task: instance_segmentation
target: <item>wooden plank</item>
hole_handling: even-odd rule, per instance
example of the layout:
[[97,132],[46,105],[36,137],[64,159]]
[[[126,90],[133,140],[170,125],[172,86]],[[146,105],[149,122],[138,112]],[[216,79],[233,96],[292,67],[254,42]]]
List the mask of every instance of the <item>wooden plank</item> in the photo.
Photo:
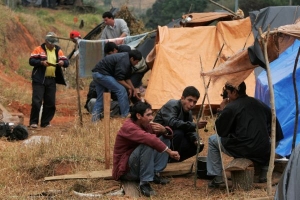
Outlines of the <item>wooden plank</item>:
[[251,160],[244,158],[237,158],[233,159],[226,167],[225,170],[228,171],[233,171],[246,170],[247,167],[252,166],[253,166],[253,162]]
[[129,196],[134,198],[138,198],[140,195],[139,188],[138,190],[139,183],[134,181],[121,181],[122,186],[124,190],[126,196]]
[[193,169],[193,162],[179,162],[177,163],[168,163],[167,167],[160,173],[162,177],[163,176],[171,176],[182,175],[192,173]]
[[[112,173],[111,169],[105,169],[107,170],[95,171],[87,171],[79,172],[75,174],[46,177],[43,179],[46,181],[58,180],[77,179],[88,179],[97,178],[112,179]],[[171,176],[182,175],[187,174],[192,172],[193,166],[193,162],[181,162],[177,163],[168,163],[167,167],[165,169],[161,174],[163,176]]]

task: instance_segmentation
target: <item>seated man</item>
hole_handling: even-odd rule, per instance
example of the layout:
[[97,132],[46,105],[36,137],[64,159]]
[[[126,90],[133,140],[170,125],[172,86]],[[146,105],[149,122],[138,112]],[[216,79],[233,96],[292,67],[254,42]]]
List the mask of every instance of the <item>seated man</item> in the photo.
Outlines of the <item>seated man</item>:
[[130,97],[134,97],[139,98],[136,93],[131,81],[130,78],[132,72],[131,67],[137,64],[141,60],[142,56],[140,52],[136,50],[133,50],[128,53],[127,52],[114,54],[106,56],[96,64],[95,68],[92,71],[93,80],[95,81],[97,97],[97,99],[93,109],[92,120],[94,122],[98,121],[101,117],[100,115],[103,110],[103,93],[105,90],[109,90],[117,96],[118,101],[120,109],[121,117],[126,117],[129,113],[129,106],[128,93]]
[[172,131],[169,127],[165,127],[157,123],[150,122],[153,120],[153,115],[151,105],[146,102],[139,101],[131,107],[131,118],[126,120],[117,134],[114,147],[113,158],[113,166],[112,175],[115,180],[137,180],[141,182],[139,187],[142,194],[149,197],[155,195],[155,191],[150,186],[149,182],[153,181],[157,184],[165,184],[169,182],[168,180],[161,177],[159,173],[166,167],[169,156],[176,160],[180,159],[180,156],[177,151],[173,151],[167,147],[170,142],[169,138],[172,137]]
[[[207,175],[215,176],[211,183],[209,183],[209,187],[218,187],[223,182],[222,175],[222,166],[218,142],[218,135],[220,138],[220,142],[222,152],[235,158],[246,158],[251,160],[261,166],[261,171],[259,179],[260,182],[266,182],[266,175],[268,168],[270,153],[270,146],[271,120],[272,120],[270,108],[262,102],[246,95],[246,86],[243,81],[238,87],[234,87],[229,84],[224,85],[229,99],[224,99],[220,106],[220,113],[215,123],[217,134],[210,136],[208,143],[207,168]],[[280,125],[277,119],[276,124],[276,141],[279,141],[284,137]]]
[[[196,88],[192,86],[188,86],[183,91],[181,99],[177,100],[173,99],[168,101],[158,112],[155,117],[154,121],[164,126],[168,126],[174,131],[174,136],[171,142],[171,149],[179,152],[180,156],[179,160],[170,159],[170,162],[176,162],[185,160],[197,154],[198,139],[198,135],[196,131],[196,127],[200,128],[204,128],[208,122],[204,121],[201,121],[197,124],[193,122],[192,114],[192,110],[195,106],[200,96],[199,92]],[[202,144],[200,150],[201,152],[204,146]]]

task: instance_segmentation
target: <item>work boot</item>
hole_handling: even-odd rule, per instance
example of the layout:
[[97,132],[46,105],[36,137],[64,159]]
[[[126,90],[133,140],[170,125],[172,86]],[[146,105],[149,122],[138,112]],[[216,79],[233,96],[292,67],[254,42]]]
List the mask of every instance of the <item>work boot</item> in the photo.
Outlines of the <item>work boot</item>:
[[141,192],[144,196],[148,197],[156,195],[156,193],[151,187],[149,183],[147,183],[140,185],[139,188]]
[[208,185],[208,187],[213,188],[217,188],[222,184],[224,183],[223,178],[222,176],[215,176],[215,177]]
[[267,178],[268,166],[262,166],[260,171],[259,178],[259,183],[263,183],[267,182]]
[[171,181],[169,179],[161,177],[159,174],[155,174],[154,179],[153,177],[153,182],[156,184],[160,184],[164,185],[169,183]]

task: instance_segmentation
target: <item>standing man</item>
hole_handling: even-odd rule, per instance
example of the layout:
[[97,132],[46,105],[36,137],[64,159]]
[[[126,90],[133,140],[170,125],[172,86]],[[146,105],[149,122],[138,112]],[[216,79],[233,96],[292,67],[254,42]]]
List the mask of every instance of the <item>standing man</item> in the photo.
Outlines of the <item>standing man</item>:
[[139,98],[136,93],[130,79],[131,73],[132,73],[131,68],[135,65],[142,59],[142,55],[138,50],[133,50],[128,53],[126,52],[121,53],[117,53],[106,56],[96,64],[95,68],[92,71],[93,80],[95,81],[97,97],[96,102],[93,109],[92,117],[92,121],[95,122],[99,120],[103,109],[103,92],[107,89],[116,94],[118,101],[120,109],[121,117],[126,117],[129,113],[129,104],[128,93],[130,98],[133,96]]
[[118,38],[122,38],[128,36],[130,36],[130,32],[126,22],[122,19],[114,19],[114,17],[112,13],[110,12],[106,12],[104,13],[103,13],[102,17],[106,25],[103,31],[102,32],[100,39],[107,39]]
[[[220,113],[215,123],[218,136],[216,134],[210,136],[208,143],[207,168],[207,174],[211,176],[215,176],[213,180],[209,183],[209,187],[218,187],[223,182],[222,171],[222,164],[218,142],[218,137],[220,135],[221,148],[222,152],[226,153],[226,154],[235,158],[246,158],[251,160],[261,166],[261,170],[259,178],[259,182],[267,182],[266,176],[268,168],[269,162],[271,145],[270,141],[271,127],[271,109],[261,101],[246,95],[246,86],[243,81],[238,87],[231,86],[229,83],[224,86],[228,96],[228,99],[224,99],[220,106]],[[283,137],[282,129],[277,119],[276,121],[276,142],[280,141]]]
[[170,181],[161,177],[159,173],[166,167],[169,155],[172,159],[179,160],[180,156],[177,151],[173,151],[167,147],[173,134],[171,129],[169,127],[165,127],[157,123],[151,122],[153,119],[153,115],[151,105],[146,102],[139,101],[131,107],[131,117],[125,121],[123,125],[117,134],[115,142],[113,157],[113,166],[112,175],[115,180],[123,180],[140,181],[139,188],[142,194],[148,197],[155,195],[155,191],[151,188],[150,183],[152,181],[157,184],[166,184]]
[[35,48],[31,54],[29,61],[29,65],[33,66],[32,77],[32,105],[30,117],[30,128],[37,128],[39,120],[39,115],[42,104],[43,108],[40,124],[41,127],[45,127],[50,126],[50,122],[54,116],[56,107],[55,108],[56,88],[56,83],[66,85],[66,83],[63,76],[62,67],[66,68],[69,66],[69,62],[67,58],[63,53],[60,47],[57,45],[59,41],[55,33],[53,32],[48,32],[45,38],[45,43]]
[[169,126],[173,130],[174,136],[171,142],[171,149],[179,152],[180,156],[180,160],[177,160],[170,158],[170,162],[179,162],[187,159],[197,154],[197,146],[200,145],[200,151],[202,151],[204,146],[203,144],[198,144],[198,133],[196,132],[196,128],[204,128],[208,122],[204,121],[201,121],[197,124],[193,122],[192,109],[195,107],[200,95],[199,91],[193,86],[188,86],[183,90],[182,96],[180,100],[171,99],[159,110],[155,117],[154,122],[158,123],[164,126]]

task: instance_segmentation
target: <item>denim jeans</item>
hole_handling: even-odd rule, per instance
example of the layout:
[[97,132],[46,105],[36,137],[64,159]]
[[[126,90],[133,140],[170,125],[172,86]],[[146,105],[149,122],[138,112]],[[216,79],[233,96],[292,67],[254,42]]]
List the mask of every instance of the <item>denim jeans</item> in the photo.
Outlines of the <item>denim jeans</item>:
[[225,149],[222,145],[221,142],[221,138],[216,134],[213,135],[209,137],[208,145],[207,164],[207,175],[214,176],[222,176],[222,162],[219,148],[218,141],[219,139],[222,152],[223,152],[229,156],[231,156]]
[[[122,176],[122,179],[129,180],[141,181],[146,182],[153,181],[153,180],[155,173],[158,173],[164,170],[167,164],[169,155],[165,152],[160,153],[151,147],[143,144],[140,144],[131,154],[128,161],[128,164],[130,168],[130,171],[126,173],[126,174]],[[170,140],[165,138],[162,135],[160,138],[162,142],[164,142],[168,147],[170,144]]]
[[100,113],[103,112],[103,94],[105,90],[106,89],[110,90],[112,93],[116,94],[120,108],[121,117],[126,117],[129,113],[129,101],[127,92],[124,86],[119,83],[114,77],[106,75],[103,75],[97,72],[93,72],[92,75],[95,82],[97,97],[92,113],[92,121],[95,122],[99,120],[100,118]]

